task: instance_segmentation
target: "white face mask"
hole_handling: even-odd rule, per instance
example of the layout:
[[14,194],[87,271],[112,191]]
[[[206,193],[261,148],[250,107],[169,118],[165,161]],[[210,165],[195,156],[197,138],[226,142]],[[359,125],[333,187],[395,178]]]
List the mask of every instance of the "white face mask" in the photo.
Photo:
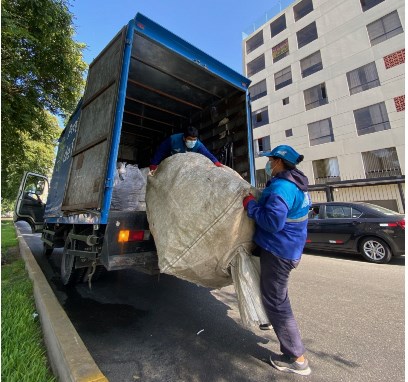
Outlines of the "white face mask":
[[272,176],[273,171],[276,167],[278,165],[275,165],[272,169],[271,166],[271,161],[268,160],[268,161],[265,167],[265,171],[267,175],[272,177],[273,175]]
[[190,149],[192,149],[195,145],[197,141],[197,140],[190,141],[192,140],[190,140],[186,140],[185,143],[186,147]]

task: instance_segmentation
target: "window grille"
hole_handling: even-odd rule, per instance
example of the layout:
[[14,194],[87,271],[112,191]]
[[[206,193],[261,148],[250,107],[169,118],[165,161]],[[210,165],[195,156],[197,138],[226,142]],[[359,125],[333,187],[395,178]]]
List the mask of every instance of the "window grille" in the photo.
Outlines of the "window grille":
[[286,29],[286,21],[285,14],[284,14],[278,18],[270,24],[271,35],[271,39],[272,38],[281,32]]
[[395,147],[391,147],[362,153],[363,162],[365,170],[366,178],[378,178],[383,177],[396,176],[401,175],[401,169],[397,154]]
[[313,4],[312,0],[304,0],[296,4],[293,8],[295,22],[299,20],[308,14],[313,11]]
[[376,104],[356,110],[354,112],[355,121],[358,135],[363,135],[372,133],[384,130],[387,130],[391,128],[385,104],[384,101],[380,103]]
[[290,66],[286,68],[276,73],[275,73],[274,77],[275,81],[275,90],[277,90],[289,85],[292,83],[292,79],[291,68]]
[[326,91],[325,84],[323,83],[308,89],[304,91],[304,97],[306,110],[309,110],[328,103],[327,93]]
[[304,46],[317,39],[318,37],[315,21],[307,26],[296,33],[297,35],[298,47],[299,49]]
[[253,101],[263,97],[267,95],[267,89],[266,80],[262,80],[256,84],[251,86],[249,89],[250,94],[252,102]]
[[334,141],[334,137],[332,125],[331,118],[330,118],[308,124],[309,140],[311,146],[322,144]]
[[367,29],[371,45],[373,46],[393,37],[398,34],[403,33],[403,29],[397,11],[395,11],[367,25]]
[[262,30],[248,40],[246,42],[246,53],[248,54],[253,51],[264,43],[263,36],[263,32]]
[[263,53],[262,55],[261,55],[253,60],[247,64],[247,76],[249,77],[259,72],[264,69],[265,69],[265,58]]
[[319,50],[311,55],[306,57],[300,61],[302,77],[306,77],[310,75],[323,69],[321,54]]
[[372,62],[347,73],[347,77],[350,93],[352,95],[381,85],[380,84],[376,67],[375,62]]

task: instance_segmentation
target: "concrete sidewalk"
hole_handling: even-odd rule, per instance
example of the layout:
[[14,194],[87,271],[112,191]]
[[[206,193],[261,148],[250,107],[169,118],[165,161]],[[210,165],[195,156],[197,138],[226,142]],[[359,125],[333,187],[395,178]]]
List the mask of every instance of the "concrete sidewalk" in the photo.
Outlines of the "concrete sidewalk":
[[107,382],[108,380],[99,369],[71,322],[55,296],[45,277],[35,259],[24,238],[16,225],[15,226],[19,242],[20,253],[25,262],[28,273],[30,278],[33,282],[33,287],[37,310],[40,318],[41,323],[49,360],[55,376],[62,382]]

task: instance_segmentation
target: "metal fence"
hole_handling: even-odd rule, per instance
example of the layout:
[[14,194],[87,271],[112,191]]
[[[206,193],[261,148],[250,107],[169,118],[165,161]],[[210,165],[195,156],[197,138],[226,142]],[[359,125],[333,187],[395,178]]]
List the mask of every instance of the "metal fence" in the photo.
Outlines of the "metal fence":
[[330,184],[313,185],[308,188],[313,202],[342,201],[364,201],[379,205],[396,211],[400,213],[405,213],[405,176],[392,177],[371,179],[365,179],[346,181],[331,182]]

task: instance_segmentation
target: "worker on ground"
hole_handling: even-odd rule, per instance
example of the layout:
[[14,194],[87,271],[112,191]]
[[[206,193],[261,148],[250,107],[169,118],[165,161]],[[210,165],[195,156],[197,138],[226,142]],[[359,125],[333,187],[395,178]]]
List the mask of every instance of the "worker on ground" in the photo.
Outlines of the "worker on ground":
[[180,153],[193,152],[201,154],[205,156],[213,162],[218,167],[222,167],[222,165],[214,155],[205,147],[203,143],[198,140],[198,131],[194,126],[189,126],[183,131],[185,132],[172,135],[162,142],[156,151],[150,165],[150,170],[156,170],[161,161],[171,155]]
[[303,155],[299,155],[291,146],[281,145],[262,155],[269,158],[265,169],[267,174],[273,177],[263,192],[258,202],[251,194],[243,199],[243,204],[249,217],[255,220],[256,226],[253,240],[258,246],[255,254],[260,256],[261,270],[261,289],[262,299],[267,315],[280,343],[281,355],[274,355],[270,357],[271,364],[278,370],[303,375],[309,375],[311,371],[307,360],[304,356],[305,350],[296,320],[293,314],[288,294],[288,285],[290,272],[297,267],[300,262],[307,235],[308,212],[311,204],[308,192],[308,178],[295,166],[303,160]]

